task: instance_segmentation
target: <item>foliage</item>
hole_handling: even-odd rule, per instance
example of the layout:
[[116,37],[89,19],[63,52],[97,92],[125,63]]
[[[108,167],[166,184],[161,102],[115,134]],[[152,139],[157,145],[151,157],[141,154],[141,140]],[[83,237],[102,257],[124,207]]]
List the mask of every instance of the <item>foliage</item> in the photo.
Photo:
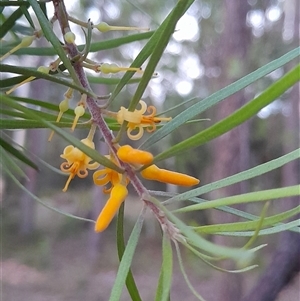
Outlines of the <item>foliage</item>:
[[[132,300],[142,300],[130,269],[136,247],[138,243],[146,210],[150,208],[162,227],[162,264],[156,294],[156,300],[169,300],[172,278],[172,242],[175,247],[181,269],[191,291],[200,301],[204,299],[193,289],[184,269],[179,246],[187,248],[212,267],[221,269],[211,262],[228,258],[238,262],[239,269],[231,272],[244,272],[256,267],[249,263],[264,245],[249,249],[257,237],[287,230],[299,233],[299,221],[285,222],[288,218],[295,217],[299,212],[299,207],[267,217],[267,206],[271,206],[277,199],[299,195],[300,186],[281,187],[211,200],[198,198],[204,193],[257,177],[281,167],[294,160],[299,159],[300,153],[298,149],[278,158],[232,176],[176,195],[160,191],[148,191],[140,181],[137,175],[149,169],[153,164],[174,156],[179,156],[230,131],[254,116],[263,108],[276,100],[300,80],[300,65],[296,65],[268,87],[263,92],[226,118],[203,130],[158,153],[149,163],[134,162],[130,160],[124,163],[117,155],[120,138],[125,135],[127,126],[136,129],[140,125],[127,118],[120,124],[114,113],[108,110],[127,85],[138,83],[126,112],[130,118],[136,117],[140,100],[152,78],[156,76],[157,66],[174,32],[178,21],[192,4],[193,0],[179,0],[156,30],[143,33],[130,34],[124,37],[109,39],[109,33],[103,33],[104,38],[101,42],[92,40],[96,26],[90,22],[85,23],[70,16],[68,20],[63,1],[59,0],[51,1],[56,5],[55,18],[48,15],[45,3],[32,0],[15,2],[7,1],[0,2],[2,14],[1,38],[10,36],[12,41],[3,42],[0,52],[2,56],[23,42],[19,34],[29,34],[35,38],[44,38],[50,43],[46,48],[22,46],[13,55],[43,56],[56,56],[55,61],[44,71],[36,66],[18,66],[6,63],[0,65],[3,76],[1,80],[1,136],[0,140],[2,169],[17,185],[26,189],[17,178],[27,176],[19,165],[20,161],[32,168],[38,169],[38,164],[31,159],[29,152],[23,149],[9,139],[6,130],[23,129],[48,128],[70,143],[79,156],[84,156],[87,161],[78,171],[70,171],[70,179],[85,174],[87,169],[92,169],[89,161],[92,160],[104,166],[111,175],[112,192],[121,206],[118,214],[117,243],[120,265],[111,295],[109,300],[119,300],[125,283]],[[259,68],[222,89],[186,108],[187,101],[173,107],[181,110],[180,114],[164,124],[158,124],[163,120],[156,117],[156,121],[142,125],[148,130],[152,125],[154,131],[139,146],[139,150],[146,150],[183,126],[188,127],[190,122],[200,122],[194,118],[237,92],[258,81],[275,70],[288,64],[293,64],[300,54],[300,48],[296,48]],[[78,110],[86,107],[89,109],[80,113],[80,123],[74,122],[74,114],[68,107],[63,110],[49,100],[13,96],[10,92],[25,81],[40,80],[40,78],[80,93],[81,97],[77,106]],[[145,45],[133,61],[128,71],[120,78],[107,78],[96,75],[86,77],[83,67],[104,73],[104,66],[87,58],[91,54],[141,40],[146,40]],[[245,222],[190,227],[178,218],[176,212],[197,211],[212,208],[245,218]],[[118,194],[128,183],[132,184],[144,205],[143,209],[126,244],[124,243],[123,218],[125,203],[121,205],[128,192],[118,198]],[[102,134],[110,150],[109,157],[99,153],[92,145],[93,132],[82,142],[62,128],[69,128],[73,125],[79,129],[95,131],[94,123]],[[243,248],[219,246],[203,238],[200,233],[248,237],[252,237]],[[259,217],[232,207],[233,204],[267,202]],[[77,46],[68,26],[69,20],[79,24],[83,29],[86,43]],[[90,88],[89,83],[98,83],[114,86],[114,90],[107,98],[98,95]],[[62,212],[44,203],[37,197],[33,195],[36,200],[53,210],[73,218],[94,222]],[[51,25],[58,20],[63,34],[56,36]],[[77,159],[68,157],[69,148],[63,152],[70,168]],[[29,11],[31,6],[40,25],[35,26]],[[182,201],[180,209],[172,211],[167,206]],[[27,18],[27,24],[17,28],[16,23],[22,17]],[[141,72],[142,76],[133,77],[135,72],[139,75],[141,66],[147,61],[146,68]],[[56,116],[58,112],[64,113],[59,122]],[[172,173],[170,177],[172,181],[180,173]],[[5,10],[11,11],[10,15],[4,14]],[[70,98],[67,91],[64,98]],[[166,176],[170,171],[163,170]],[[115,136],[110,131],[118,132]],[[16,10],[8,10],[14,6]],[[163,182],[170,183],[164,178]]]

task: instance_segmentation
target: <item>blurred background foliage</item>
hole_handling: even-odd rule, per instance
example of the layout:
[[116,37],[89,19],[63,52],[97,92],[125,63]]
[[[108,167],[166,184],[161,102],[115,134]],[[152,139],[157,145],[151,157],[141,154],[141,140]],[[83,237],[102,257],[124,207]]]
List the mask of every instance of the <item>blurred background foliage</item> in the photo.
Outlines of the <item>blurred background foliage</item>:
[[[178,23],[177,28],[157,68],[159,76],[151,81],[142,98],[163,112],[190,99],[185,108],[299,46],[299,2],[295,0],[204,1],[197,0]],[[3,243],[3,258],[8,269],[16,269],[16,275],[24,265],[37,268],[38,278],[47,277],[47,270],[52,277],[57,269],[60,273],[61,285],[56,280],[45,291],[60,287],[55,299],[46,299],[47,293],[32,281],[21,285],[15,290],[13,277],[5,276],[7,300],[18,300],[28,286],[34,288],[28,294],[32,300],[74,300],[105,300],[105,292],[109,290],[117,263],[113,243],[113,227],[101,235],[93,233],[93,226],[58,215],[40,206],[3,174],[1,180]],[[202,186],[279,157],[299,147],[299,83],[262,110],[256,116],[232,131],[183,155],[160,162],[160,166],[188,173],[200,179]],[[22,165],[29,180],[21,179],[27,189],[52,205],[73,214],[94,219],[103,205],[99,200],[102,191],[97,187],[92,188],[90,177],[84,181],[74,180],[67,194],[60,193],[65,179],[52,172],[37,160],[37,156],[57,168],[61,162],[59,156],[67,143],[56,135],[51,143],[47,142],[49,129],[2,131],[4,139],[11,138],[32,153],[31,158],[39,167],[39,172]],[[83,20],[90,18],[95,23],[102,21],[112,25],[139,26],[154,29],[159,25],[176,2],[172,0],[160,1],[127,1],[67,1],[66,5],[71,15]],[[259,94],[294,66],[294,61],[278,69],[196,117],[205,120],[182,126],[150,150],[156,154],[206,128],[228,115]],[[194,267],[194,257],[190,254],[184,254],[191,274],[202,277],[198,286],[209,300],[219,300],[214,291],[216,282],[220,284],[220,291],[229,287],[222,282],[237,281],[233,292],[227,292],[222,300],[241,300],[241,295],[245,294],[269,261],[272,247],[261,254],[260,269],[233,280],[232,276],[217,276],[212,272]],[[253,191],[297,184],[299,177],[299,162],[295,161],[259,177],[211,193],[204,198],[214,198]],[[147,256],[159,258],[159,233],[152,216],[146,220],[144,245],[133,268],[137,270],[137,281],[147,300],[153,300],[152,296],[144,282],[154,282],[156,276]],[[38,80],[17,89],[14,95],[50,101],[57,106],[62,99],[65,89],[53,83]],[[141,40],[115,48],[94,53],[89,57],[100,62],[114,62],[121,66],[129,66],[147,40]],[[184,217],[194,225],[237,221],[230,216],[208,211],[188,214]],[[49,64],[55,57],[44,56],[12,55],[5,63],[33,67]],[[30,34],[30,29],[27,20],[22,16],[1,42],[4,46],[18,34]],[[113,104],[116,110],[120,105],[127,107],[137,85],[131,84],[126,86]],[[140,208],[133,199],[128,203],[125,218],[129,226],[133,224]],[[294,206],[300,201],[294,198],[272,206],[269,213],[274,214]],[[108,281],[101,289],[103,298],[99,299],[97,282],[90,284],[83,277],[92,274],[97,279],[100,274]],[[123,36],[127,33],[125,32],[93,33],[93,40],[111,39]],[[97,94],[104,95],[113,91],[114,85],[91,84]],[[147,188],[177,192],[175,187],[147,183]],[[175,274],[174,287],[178,286],[181,292],[171,300],[182,300],[185,290]],[[2,25],[16,8],[12,6],[4,9],[0,14]],[[259,215],[261,206],[249,204],[239,209]],[[271,236],[262,240],[274,247],[281,243],[279,237]],[[84,43],[84,36],[78,27],[74,27],[78,44]],[[79,139],[86,137],[87,130],[78,129],[74,132]],[[82,264],[83,260],[96,263],[92,272]],[[44,38],[36,41],[35,47],[49,47]],[[182,111],[181,107],[165,114],[174,117]],[[73,276],[83,269],[83,275],[67,277],[71,271],[70,264],[74,267]],[[74,252],[75,265],[65,257]],[[105,154],[105,146],[99,142],[97,147]],[[217,242],[228,244],[223,237],[216,237]],[[288,292],[277,300],[292,300],[285,297],[292,292]],[[50,16],[52,8],[50,3],[46,6]],[[12,262],[10,258],[17,258],[18,266]],[[235,244],[242,243],[243,239],[235,239]],[[203,289],[210,280],[211,286]],[[121,78],[118,74],[110,78]]]

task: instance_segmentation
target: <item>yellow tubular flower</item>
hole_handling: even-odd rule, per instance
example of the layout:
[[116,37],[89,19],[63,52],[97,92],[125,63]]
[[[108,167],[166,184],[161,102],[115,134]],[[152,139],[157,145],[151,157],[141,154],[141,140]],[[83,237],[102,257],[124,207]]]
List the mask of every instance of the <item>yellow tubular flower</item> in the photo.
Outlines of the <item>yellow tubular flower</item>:
[[[64,192],[67,191],[70,182],[76,175],[80,178],[85,178],[88,174],[87,169],[93,170],[99,168],[99,163],[96,162],[90,163],[92,159],[76,147],[69,145],[64,149],[63,153],[60,157],[67,160],[67,162],[62,163],[60,167],[61,170],[66,173],[69,173],[69,177],[63,189]],[[95,149],[95,146],[92,140],[89,137],[81,140],[84,144],[93,149]]]
[[[141,109],[139,110],[136,109],[133,113],[129,111],[122,106],[117,114],[117,122],[122,125],[124,121],[128,121],[128,128],[127,132],[128,136],[131,140],[137,140],[141,138],[144,132],[144,127],[146,127],[148,132],[152,132],[156,130],[156,124],[162,121],[168,121],[172,118],[164,118],[156,117],[156,108],[153,106],[149,106],[147,110],[147,105],[144,101],[140,100],[139,104],[141,105]],[[137,129],[138,129],[138,134],[130,134]],[[146,111],[151,114],[147,115],[143,115]]]
[[104,74],[117,73],[123,71],[131,71],[141,73],[143,72],[141,68],[129,67],[120,67],[116,64],[112,63],[113,64],[106,63],[102,63],[101,65],[97,67],[97,71],[102,73]]
[[153,155],[149,152],[136,149],[133,148],[129,145],[124,145],[119,148],[117,152],[117,157],[118,155],[119,159],[126,163],[138,164],[147,165],[145,164],[150,164],[153,160]]
[[108,226],[112,220],[118,210],[128,194],[128,190],[127,190],[126,186],[123,185],[119,183],[114,186],[111,191],[110,197],[106,203],[99,216],[96,222],[95,227],[95,232],[101,232],[105,230]]
[[197,179],[191,176],[184,174],[163,169],[158,168],[158,167],[154,164],[141,171],[141,175],[146,179],[151,180],[155,180],[160,182],[172,184],[182,186],[192,186],[197,185],[200,181]]

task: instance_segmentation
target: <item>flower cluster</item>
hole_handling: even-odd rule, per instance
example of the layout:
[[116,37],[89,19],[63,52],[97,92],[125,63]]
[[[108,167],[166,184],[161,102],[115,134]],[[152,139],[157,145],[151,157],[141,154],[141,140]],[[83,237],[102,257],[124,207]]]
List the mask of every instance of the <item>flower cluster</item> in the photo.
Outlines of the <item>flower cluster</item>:
[[[96,222],[95,229],[96,232],[100,232],[106,229],[115,214],[126,197],[128,193],[126,186],[128,185],[129,180],[124,173],[119,173],[112,169],[105,167],[106,168],[95,171],[93,175],[93,180],[96,185],[104,186],[103,191],[105,193],[110,193],[110,197],[100,214]],[[68,180],[63,190],[66,191],[70,182],[76,175],[81,178],[86,177],[87,175],[87,169],[93,170],[99,167],[98,162],[90,163],[91,158],[78,149],[70,145],[65,148],[64,154],[60,156],[68,161],[61,164],[61,170],[69,174]],[[199,180],[188,175],[160,168],[153,164],[140,171],[141,176],[146,179],[172,184],[184,186],[191,186],[199,184]],[[129,145],[119,146],[117,153],[117,160],[111,155],[107,156],[113,163],[117,163],[121,167],[119,161],[130,165],[134,168],[139,168],[145,165],[151,164],[153,160],[153,156],[151,153],[133,148]],[[94,144],[89,137],[82,140],[83,143],[94,149]],[[110,187],[106,187],[109,183]]]
[[[128,137],[132,140],[138,140],[142,137],[144,132],[144,128],[147,128],[147,131],[151,133],[156,130],[156,124],[162,121],[168,121],[172,118],[161,118],[156,116],[156,108],[153,106],[149,106],[147,109],[147,105],[144,101],[140,100],[139,103],[142,109],[138,110],[137,109],[132,112],[128,111],[128,109],[121,107],[117,114],[117,122],[122,125],[124,121],[128,122],[127,126],[128,128],[127,133]],[[135,134],[132,134],[132,132],[137,129],[139,131]],[[144,115],[146,111],[150,114]]]

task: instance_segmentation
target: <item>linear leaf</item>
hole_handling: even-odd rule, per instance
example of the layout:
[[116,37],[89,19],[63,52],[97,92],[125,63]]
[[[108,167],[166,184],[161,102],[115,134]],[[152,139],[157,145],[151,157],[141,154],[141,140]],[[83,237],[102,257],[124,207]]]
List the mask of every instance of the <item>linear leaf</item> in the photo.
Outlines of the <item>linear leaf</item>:
[[[292,229],[293,228],[298,230],[293,232],[295,232],[300,233],[300,223],[299,219],[292,221],[287,223],[275,226],[271,228],[260,230],[258,236],[274,234],[278,233]],[[253,236],[254,232],[254,231],[244,231],[239,232],[219,232],[214,234],[218,235],[231,236],[235,236],[246,237]]]
[[181,142],[174,145],[154,158],[154,162],[165,159],[183,152],[194,147],[201,145],[227,132],[246,121],[257,114],[262,109],[276,99],[300,80],[300,64],[298,66],[283,76],[278,81],[274,83],[257,97],[252,100],[230,115],[212,126],[189,138]]
[[[0,40],[1,39],[5,36],[8,31],[10,31],[15,24],[18,19],[23,16],[23,14],[22,7],[20,7],[14,11],[6,20],[1,26],[0,36]],[[26,2],[25,4],[23,1],[22,6],[24,6],[27,8],[29,7],[29,3]],[[20,5],[19,3],[18,6]]]
[[164,207],[159,201],[150,196],[149,201],[153,202],[156,206],[162,210],[170,221],[176,225],[182,235],[184,235],[186,239],[191,242],[198,248],[206,252],[216,256],[223,256],[237,260],[248,260],[252,258],[253,254],[253,250],[245,250],[236,248],[232,248],[215,244],[203,238],[192,229],[184,223],[171,212]]
[[296,196],[300,195],[300,185],[293,185],[295,186],[290,186],[282,188],[278,188],[274,189],[259,191],[227,197],[214,200],[198,204],[196,204],[180,208],[175,210],[174,212],[186,212],[211,208],[228,205],[247,203],[252,202],[257,202],[287,197]]
[[14,73],[19,74],[23,74],[27,76],[27,78],[31,76],[33,76],[38,79],[39,78],[45,79],[62,85],[68,87],[72,88],[82,93],[84,93],[93,97],[95,96],[89,91],[88,91],[80,86],[76,85],[70,81],[66,80],[64,80],[56,76],[51,75],[43,73],[33,69],[30,69],[16,66],[3,64],[0,64],[0,71],[3,72]]
[[[232,232],[241,231],[254,230],[257,226],[259,219],[258,219],[254,221],[240,222],[221,224],[207,225],[203,226],[195,227],[195,231],[202,233],[211,234],[219,232]],[[298,206],[294,208],[289,210],[269,217],[265,217],[263,221],[262,226],[265,227],[270,225],[274,225],[282,221],[300,213],[300,206]]]
[[121,261],[119,267],[115,281],[110,296],[109,301],[119,301],[121,296],[122,292],[131,264],[136,247],[138,242],[143,224],[144,219],[144,215],[146,211],[146,207],[144,206],[132,231],[128,241],[127,246],[125,250]]
[[0,145],[1,147],[12,155],[17,158],[22,162],[36,170],[39,170],[38,166],[33,162],[25,155],[10,144],[0,137]]
[[[150,38],[153,35],[154,31],[150,31],[148,32],[142,33],[125,36],[120,38],[104,40],[100,42],[95,42],[91,44],[90,52],[96,52],[104,50],[112,49],[129,43],[146,39]],[[55,49],[52,47],[29,47],[27,48],[23,48],[15,52],[14,55],[27,55],[48,56],[53,56],[57,54]],[[9,51],[11,47],[6,47],[2,46],[4,47],[0,47],[0,54],[2,55]],[[83,50],[85,45],[78,45],[79,52]]]
[[[125,206],[124,201],[119,210],[117,221],[117,246],[119,261],[121,261],[124,254],[125,249],[124,234],[124,208]],[[126,286],[129,293],[133,301],[142,301],[141,296],[140,298],[139,292],[135,283],[131,269],[129,269],[128,274],[126,280]]]
[[300,55],[300,46],[277,59],[267,64],[233,83],[222,89],[216,92],[204,99],[193,105],[181,113],[179,114],[160,129],[153,134],[152,134],[150,138],[145,141],[140,147],[144,149],[147,149],[154,144],[169,134],[181,125],[193,118],[197,115],[203,112],[209,108],[215,105],[229,96],[235,93],[261,78],[271,72],[277,69],[286,64]]
[[172,253],[172,248],[170,239],[165,232],[163,235],[162,257],[162,263],[158,285],[156,293],[155,301],[165,301],[169,300],[172,281],[173,260]]

